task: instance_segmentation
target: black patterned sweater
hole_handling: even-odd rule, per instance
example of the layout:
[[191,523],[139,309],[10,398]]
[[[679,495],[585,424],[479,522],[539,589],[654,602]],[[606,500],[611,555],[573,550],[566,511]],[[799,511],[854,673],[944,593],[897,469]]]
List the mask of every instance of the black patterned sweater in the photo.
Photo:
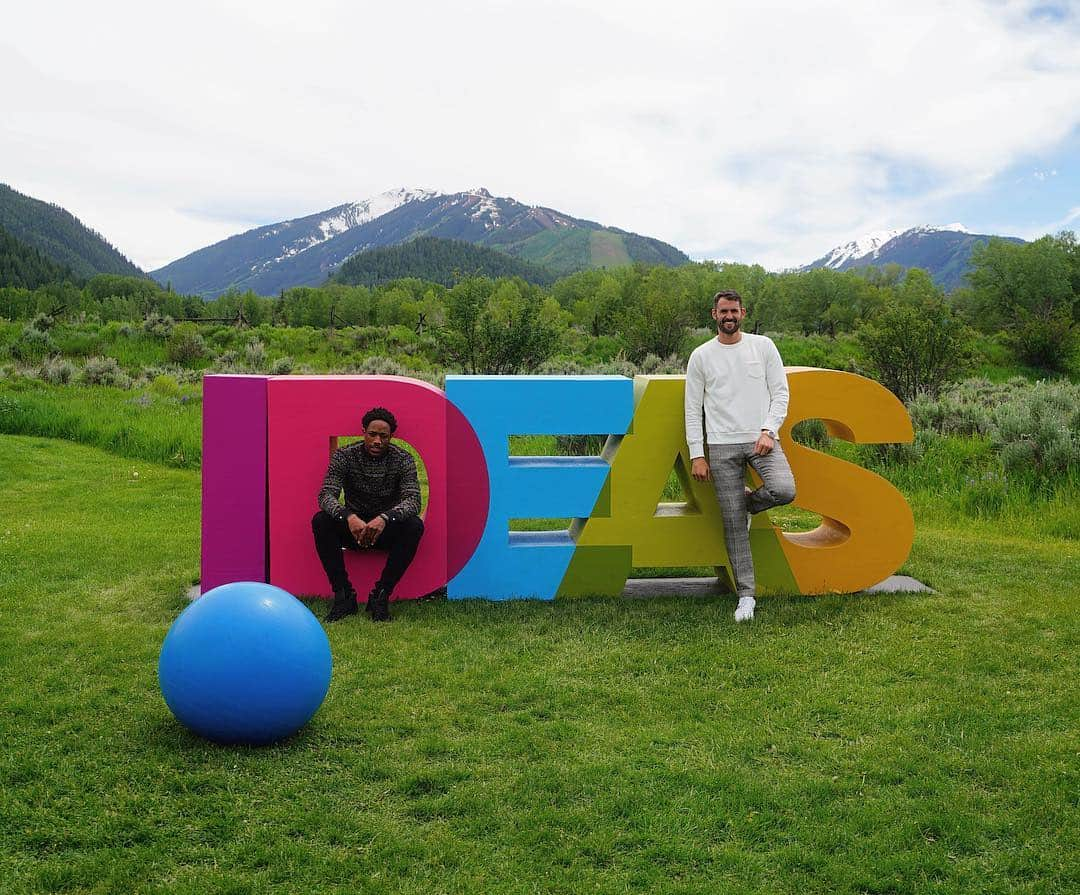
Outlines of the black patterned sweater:
[[[318,500],[320,508],[336,519],[345,520],[353,512],[366,522],[383,513],[393,522],[420,514],[421,498],[415,461],[407,451],[392,444],[388,445],[385,455],[376,458],[369,454],[362,441],[334,450]],[[338,497],[344,491],[344,506]]]

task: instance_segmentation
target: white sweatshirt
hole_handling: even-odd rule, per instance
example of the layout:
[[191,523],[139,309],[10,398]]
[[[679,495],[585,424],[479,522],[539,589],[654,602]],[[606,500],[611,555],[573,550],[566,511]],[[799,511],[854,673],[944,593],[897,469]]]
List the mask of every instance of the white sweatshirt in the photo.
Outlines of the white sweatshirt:
[[763,430],[778,432],[786,417],[789,395],[787,379],[779,352],[769,337],[743,332],[740,341],[729,346],[714,338],[694,350],[688,360],[685,388],[685,431],[691,459],[705,456],[702,420],[703,407],[707,439],[710,444],[726,444],[755,442]]

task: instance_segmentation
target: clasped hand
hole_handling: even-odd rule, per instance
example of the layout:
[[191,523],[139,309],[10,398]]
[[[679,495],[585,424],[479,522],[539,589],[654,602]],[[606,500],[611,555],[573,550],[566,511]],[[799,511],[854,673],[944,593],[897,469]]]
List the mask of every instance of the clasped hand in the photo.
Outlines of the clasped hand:
[[348,522],[350,532],[360,547],[367,547],[374,546],[385,527],[386,523],[382,516],[378,516],[366,523],[354,514],[349,517]]

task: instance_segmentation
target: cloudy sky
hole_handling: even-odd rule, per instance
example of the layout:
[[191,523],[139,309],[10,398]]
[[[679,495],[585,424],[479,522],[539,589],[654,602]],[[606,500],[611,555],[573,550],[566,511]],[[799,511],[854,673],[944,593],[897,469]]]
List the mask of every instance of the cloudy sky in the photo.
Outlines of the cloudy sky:
[[755,261],[774,269],[808,262],[840,243],[876,229],[960,222],[973,231],[1029,237],[1080,226],[1080,3],[1001,0],[836,0],[830,2],[583,0],[364,3],[360,0],[132,2],[37,2],[7,5],[0,21],[0,80],[5,86],[0,127],[0,183],[68,208],[147,270],[242,230],[314,212],[401,186],[452,192],[476,187],[669,241],[695,257]]

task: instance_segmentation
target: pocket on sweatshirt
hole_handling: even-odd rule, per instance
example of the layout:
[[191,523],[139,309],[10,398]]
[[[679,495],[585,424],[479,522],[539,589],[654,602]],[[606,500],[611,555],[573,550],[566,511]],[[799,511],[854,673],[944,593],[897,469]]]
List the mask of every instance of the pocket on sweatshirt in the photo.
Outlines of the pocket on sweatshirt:
[[745,366],[747,379],[758,380],[764,379],[764,369],[762,364],[758,361],[748,361]]

